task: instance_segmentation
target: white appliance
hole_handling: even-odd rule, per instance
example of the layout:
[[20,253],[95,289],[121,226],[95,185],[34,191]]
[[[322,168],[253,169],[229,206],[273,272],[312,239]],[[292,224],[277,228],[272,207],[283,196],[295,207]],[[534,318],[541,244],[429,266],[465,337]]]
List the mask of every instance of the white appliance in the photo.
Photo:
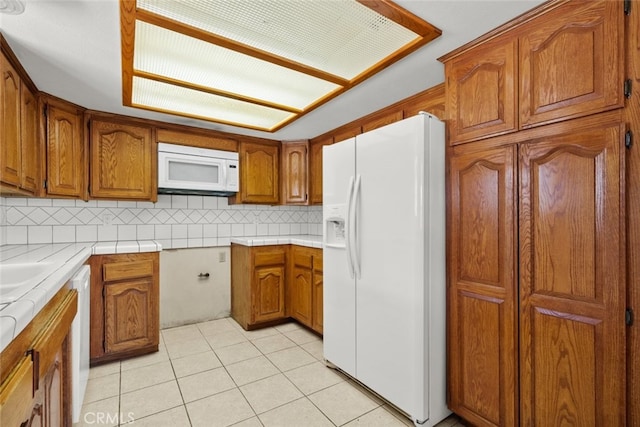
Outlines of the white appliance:
[[158,193],[171,194],[199,194],[225,196],[234,195],[239,189],[239,156],[237,152],[233,152],[163,143],[158,143]]
[[90,267],[84,264],[79,270],[71,279],[71,287],[77,290],[78,294],[78,309],[75,317],[72,323],[72,422],[75,423],[79,422],[83,402],[89,375],[90,363],[90,355],[89,351],[90,337]]
[[415,424],[433,426],[451,413],[446,406],[445,271],[445,127],[436,117],[421,114],[323,148],[324,336],[324,356],[326,360],[371,389],[411,417]]

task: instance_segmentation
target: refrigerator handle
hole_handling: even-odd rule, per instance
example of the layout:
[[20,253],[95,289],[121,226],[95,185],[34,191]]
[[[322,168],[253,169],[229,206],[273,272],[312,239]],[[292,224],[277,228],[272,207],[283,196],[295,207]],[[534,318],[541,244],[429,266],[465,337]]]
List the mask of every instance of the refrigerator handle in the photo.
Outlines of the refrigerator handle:
[[352,176],[350,177],[348,193],[346,202],[347,206],[347,211],[345,221],[345,230],[346,236],[345,243],[347,256],[347,260],[350,277],[353,279],[355,275],[355,270],[354,270],[351,245],[351,231],[352,227],[351,220],[351,206],[354,190],[354,177]]
[[357,235],[357,222],[358,204],[360,195],[361,181],[361,175],[358,175],[355,182],[355,188],[352,200],[351,217],[350,221],[351,225],[351,233],[350,237],[352,250],[352,260],[355,278],[360,279],[361,274],[359,249]]

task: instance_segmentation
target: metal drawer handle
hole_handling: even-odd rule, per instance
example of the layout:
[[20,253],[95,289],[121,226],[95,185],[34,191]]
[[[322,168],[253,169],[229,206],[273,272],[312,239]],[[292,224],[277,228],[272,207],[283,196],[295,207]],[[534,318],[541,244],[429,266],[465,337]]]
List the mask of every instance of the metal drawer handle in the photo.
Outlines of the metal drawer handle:
[[198,278],[207,278],[211,275],[208,273],[199,273],[198,276]]

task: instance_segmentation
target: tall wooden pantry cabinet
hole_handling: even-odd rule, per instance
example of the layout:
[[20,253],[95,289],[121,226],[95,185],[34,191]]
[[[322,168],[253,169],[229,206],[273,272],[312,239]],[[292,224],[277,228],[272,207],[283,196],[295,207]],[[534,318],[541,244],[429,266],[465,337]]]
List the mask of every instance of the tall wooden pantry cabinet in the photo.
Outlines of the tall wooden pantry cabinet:
[[625,323],[626,304],[625,141],[628,125],[625,120],[625,14],[622,1],[552,1],[440,59],[445,63],[449,131],[448,270],[448,399],[450,408],[475,426],[625,425],[627,407],[625,341],[628,328]]

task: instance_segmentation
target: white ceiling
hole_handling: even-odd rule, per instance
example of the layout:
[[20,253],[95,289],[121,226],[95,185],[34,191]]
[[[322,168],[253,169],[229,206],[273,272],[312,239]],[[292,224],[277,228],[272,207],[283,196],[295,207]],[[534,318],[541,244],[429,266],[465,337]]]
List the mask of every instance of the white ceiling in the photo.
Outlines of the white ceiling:
[[396,3],[441,29],[444,34],[429,44],[371,78],[275,133],[269,133],[136,109],[122,106],[119,4],[117,0],[26,0],[25,13],[18,15],[0,15],[0,29],[29,75],[40,90],[70,101],[90,109],[280,140],[290,140],[311,138],[394,103],[444,81],[443,67],[437,58],[543,2],[538,0],[396,0]]

